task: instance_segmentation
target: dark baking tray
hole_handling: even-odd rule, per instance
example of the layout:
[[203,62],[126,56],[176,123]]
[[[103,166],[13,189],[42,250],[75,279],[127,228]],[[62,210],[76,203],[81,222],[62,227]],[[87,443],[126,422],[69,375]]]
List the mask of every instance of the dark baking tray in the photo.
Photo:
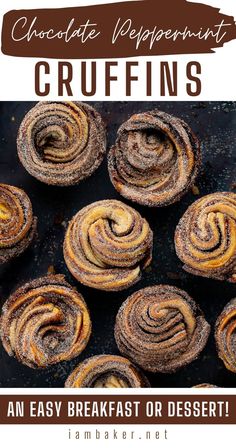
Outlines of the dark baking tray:
[[[217,356],[213,334],[214,323],[225,304],[236,295],[236,285],[193,276],[184,272],[175,253],[173,241],[175,227],[187,207],[199,197],[190,192],[177,204],[161,209],[151,209],[132,204],[149,222],[154,232],[154,250],[152,266],[143,275],[141,281],[131,288],[122,292],[114,293],[102,292],[85,287],[74,280],[68,271],[63,260],[62,247],[66,224],[77,211],[86,205],[95,201],[108,198],[116,198],[128,203],[114,189],[109,179],[106,159],[93,175],[78,186],[61,188],[44,185],[29,175],[18,161],[16,149],[17,130],[24,115],[36,103],[28,102],[0,102],[0,181],[23,188],[31,198],[35,215],[38,216],[38,238],[34,245],[18,258],[0,268],[0,306],[4,303],[10,292],[26,281],[46,274],[50,266],[54,266],[56,273],[64,273],[68,281],[82,293],[90,309],[93,327],[92,337],[86,349],[79,357],[44,370],[33,370],[22,365],[15,359],[8,356],[0,346],[0,387],[63,387],[65,379],[79,361],[96,354],[107,353],[118,354],[113,334],[115,316],[123,300],[134,291],[144,287],[161,283],[175,285],[187,291],[200,305],[212,328],[211,336],[199,359],[174,374],[147,374],[153,387],[189,387],[202,382],[208,382],[224,387],[236,387],[236,375],[227,370]],[[108,148],[114,143],[119,125],[133,113],[156,108],[175,114],[188,122],[201,141],[203,157],[202,169],[196,183],[201,196],[216,191],[233,191],[236,187],[236,102],[90,102],[101,114],[107,127],[107,144]]]

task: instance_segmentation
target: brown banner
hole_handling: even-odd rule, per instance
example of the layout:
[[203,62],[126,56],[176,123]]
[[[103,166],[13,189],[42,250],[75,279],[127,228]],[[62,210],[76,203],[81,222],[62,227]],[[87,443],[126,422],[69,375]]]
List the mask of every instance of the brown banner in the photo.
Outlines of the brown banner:
[[142,0],[92,6],[57,9],[13,10],[5,14],[3,19],[2,38],[2,52],[7,55],[29,57],[72,59],[118,58],[135,56],[150,55],[209,53],[215,49],[236,38],[236,27],[234,18],[223,14],[218,9],[207,5],[188,2],[184,0]]
[[153,395],[0,395],[0,424],[122,424],[236,424],[236,395],[169,395],[161,396]]

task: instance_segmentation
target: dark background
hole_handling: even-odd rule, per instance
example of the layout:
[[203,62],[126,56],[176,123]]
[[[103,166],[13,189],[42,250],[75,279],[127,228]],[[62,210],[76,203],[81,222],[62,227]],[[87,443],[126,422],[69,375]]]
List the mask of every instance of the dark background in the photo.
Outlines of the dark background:
[[[236,285],[194,276],[184,272],[175,253],[173,241],[175,227],[187,207],[199,197],[191,191],[178,203],[162,209],[151,209],[132,204],[148,221],[154,232],[154,250],[152,266],[143,273],[142,280],[133,287],[118,293],[93,290],[78,283],[69,273],[63,259],[62,246],[66,225],[73,215],[85,205],[101,199],[116,198],[128,203],[115,191],[108,177],[106,158],[96,172],[78,186],[70,187],[52,187],[39,182],[28,174],[18,160],[16,149],[17,130],[24,115],[36,103],[28,102],[0,102],[0,182],[15,185],[24,189],[32,201],[34,213],[38,218],[38,237],[34,244],[20,257],[0,267],[0,307],[11,292],[26,281],[46,274],[50,266],[54,267],[56,273],[63,273],[71,284],[76,286],[83,295],[90,309],[93,328],[92,336],[85,351],[77,358],[69,362],[64,362],[44,370],[33,370],[20,364],[17,360],[8,356],[0,345],[0,387],[63,387],[66,378],[79,361],[96,354],[107,353],[118,354],[113,334],[115,316],[123,300],[133,292],[141,288],[161,283],[174,285],[184,289],[198,302],[212,328],[210,339],[198,360],[174,374],[147,374],[153,387],[189,387],[202,382],[207,382],[224,387],[236,387],[236,375],[227,370],[217,356],[213,334],[214,323],[227,302],[236,296]],[[101,114],[107,127],[108,148],[114,143],[119,125],[128,118],[130,114],[158,108],[176,115],[187,121],[201,141],[202,146],[203,160],[201,172],[196,182],[200,196],[210,193],[217,191],[236,191],[236,103],[232,102],[109,102],[90,102]]]

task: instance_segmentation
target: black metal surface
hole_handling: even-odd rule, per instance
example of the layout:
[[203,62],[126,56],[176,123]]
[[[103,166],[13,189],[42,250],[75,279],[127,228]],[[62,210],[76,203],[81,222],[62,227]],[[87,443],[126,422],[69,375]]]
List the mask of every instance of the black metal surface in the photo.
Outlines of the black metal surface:
[[[45,370],[33,370],[22,365],[15,359],[8,356],[0,345],[0,387],[63,387],[65,379],[79,361],[95,354],[106,353],[118,354],[113,334],[115,316],[123,300],[134,291],[146,286],[162,283],[175,285],[186,290],[200,305],[212,327],[211,335],[207,345],[198,360],[174,374],[147,374],[153,387],[188,387],[203,382],[208,382],[224,387],[236,387],[236,375],[227,371],[223,364],[217,357],[213,335],[214,322],[224,306],[231,298],[236,297],[236,285],[193,276],[184,272],[174,250],[173,237],[176,224],[188,206],[199,197],[190,192],[177,204],[161,209],[151,209],[133,205],[149,222],[154,232],[154,250],[152,266],[144,273],[141,281],[133,287],[125,291],[116,293],[106,293],[87,288],[75,281],[69,273],[63,260],[62,247],[66,224],[75,213],[84,206],[97,200],[108,198],[116,198],[128,203],[114,189],[108,177],[106,158],[101,166],[93,175],[78,186],[61,188],[44,185],[29,175],[18,161],[16,150],[16,137],[18,128],[24,115],[34,104],[29,102],[0,102],[0,182],[16,185],[24,189],[30,197],[33,204],[34,213],[38,218],[38,238],[34,245],[18,258],[0,268],[0,307],[12,291],[28,280],[47,274],[48,266],[54,266],[56,273],[63,273],[71,284],[76,286],[83,295],[90,309],[93,326],[93,333],[87,348],[77,359],[57,365]],[[236,103],[162,102],[90,102],[101,114],[107,126],[108,138],[108,148],[114,142],[118,126],[133,113],[158,108],[179,116],[188,122],[199,138],[202,144],[203,162],[201,173],[196,183],[201,196],[216,191],[231,191],[235,188],[236,176]]]

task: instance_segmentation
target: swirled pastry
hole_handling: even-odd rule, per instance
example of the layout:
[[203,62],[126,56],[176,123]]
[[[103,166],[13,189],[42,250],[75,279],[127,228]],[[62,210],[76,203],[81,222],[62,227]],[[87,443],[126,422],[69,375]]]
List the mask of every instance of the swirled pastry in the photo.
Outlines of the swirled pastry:
[[226,368],[232,372],[236,373],[236,299],[232,299],[224,308],[222,312],[218,318],[216,322],[215,331],[215,336],[218,353],[219,358],[223,361]]
[[217,388],[219,387],[208,383],[203,383],[201,384],[199,384],[192,387],[194,388]]
[[150,264],[152,256],[152,247],[153,235],[147,222],[137,211],[119,201],[113,200],[102,200],[85,207],[76,214],[70,222],[66,234],[64,242],[64,258],[69,270],[76,279],[86,285],[98,289],[110,291],[115,291],[127,288],[139,280],[141,274],[141,270]]
[[147,371],[168,373],[173,372],[196,359],[205,346],[210,332],[210,328],[197,304],[194,301],[186,292],[178,288],[166,285],[160,285],[142,289],[131,295],[122,305],[117,314],[115,328],[115,338],[119,349],[122,354]]
[[37,219],[33,215],[31,202],[28,196],[22,189],[12,186],[4,184],[0,184],[0,265],[19,255],[27,249],[31,242],[36,232]]
[[158,110],[133,115],[119,128],[116,143],[110,150],[108,158],[108,165],[111,181],[118,192],[123,196],[133,201],[147,206],[158,207],[169,205],[179,200],[189,189],[193,184],[197,174],[200,161],[200,148],[198,140],[190,128],[183,120]]
[[85,103],[75,102],[40,102],[27,113],[22,122],[19,129],[17,141],[18,154],[21,162],[27,171],[33,176],[44,183],[61,186],[65,186],[77,184],[83,179],[88,177],[95,171],[100,164],[106,151],[105,132],[101,117],[95,109]]
[[183,215],[176,229],[175,236],[175,246],[177,255],[184,264],[183,268],[190,273],[201,276],[234,282],[236,282],[236,194],[228,192],[218,192],[203,197],[192,204]]
[[2,310],[1,323],[1,337],[4,348],[10,356],[14,356],[22,363],[32,368],[42,368],[65,360],[69,360],[79,355],[86,346],[90,336],[91,330],[91,323],[88,310],[84,300],[82,296],[64,280],[64,276],[60,275],[43,277],[28,283],[16,290],[5,303]]
[[147,379],[139,369],[128,360],[120,356],[110,355],[99,355],[87,359],[78,365],[69,376],[65,384],[65,387],[81,388],[137,388],[148,387],[149,383]]

